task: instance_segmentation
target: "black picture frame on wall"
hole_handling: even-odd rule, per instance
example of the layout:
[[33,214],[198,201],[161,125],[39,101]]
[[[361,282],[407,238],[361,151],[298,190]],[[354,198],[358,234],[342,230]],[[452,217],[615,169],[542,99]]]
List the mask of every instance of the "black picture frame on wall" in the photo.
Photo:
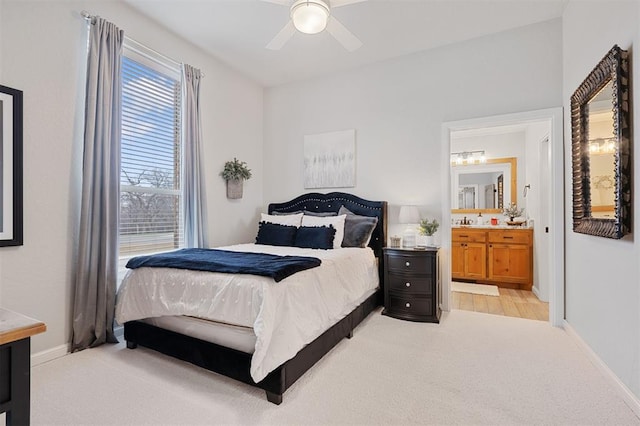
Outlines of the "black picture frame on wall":
[[16,246],[23,245],[23,91],[0,85],[0,246]]

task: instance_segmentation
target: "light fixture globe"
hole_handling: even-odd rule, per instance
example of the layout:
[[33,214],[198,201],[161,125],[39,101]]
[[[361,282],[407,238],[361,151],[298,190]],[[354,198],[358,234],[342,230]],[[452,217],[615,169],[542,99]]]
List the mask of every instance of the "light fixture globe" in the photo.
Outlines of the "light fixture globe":
[[291,7],[291,18],[296,29],[301,32],[307,34],[315,34],[323,31],[326,27],[330,12],[329,3],[322,0],[297,0]]

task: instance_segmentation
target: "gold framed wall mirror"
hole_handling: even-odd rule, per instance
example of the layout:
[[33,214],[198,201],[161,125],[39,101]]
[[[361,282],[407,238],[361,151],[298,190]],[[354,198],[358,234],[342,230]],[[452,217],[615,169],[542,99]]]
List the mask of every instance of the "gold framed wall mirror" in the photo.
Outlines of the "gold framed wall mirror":
[[486,159],[483,163],[463,164],[452,164],[451,170],[452,176],[452,214],[481,213],[502,213],[503,209],[513,202],[517,202],[517,158],[513,157]]
[[619,239],[631,231],[631,222],[630,117],[630,106],[628,53],[616,45],[608,52],[576,90],[571,98],[573,185],[573,228],[574,232],[610,238]]

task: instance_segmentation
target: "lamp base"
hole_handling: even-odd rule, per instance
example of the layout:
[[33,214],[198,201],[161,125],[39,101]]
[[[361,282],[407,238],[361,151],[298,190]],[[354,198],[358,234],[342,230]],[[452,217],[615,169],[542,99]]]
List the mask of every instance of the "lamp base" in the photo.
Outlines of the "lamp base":
[[407,229],[403,234],[402,243],[402,247],[405,248],[415,248],[416,246],[416,231],[412,229]]

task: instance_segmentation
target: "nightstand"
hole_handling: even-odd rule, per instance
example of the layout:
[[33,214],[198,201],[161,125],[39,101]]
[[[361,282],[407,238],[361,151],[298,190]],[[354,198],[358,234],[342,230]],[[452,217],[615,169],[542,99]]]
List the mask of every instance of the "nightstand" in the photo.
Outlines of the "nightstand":
[[401,319],[413,321],[439,323],[441,312],[439,305],[440,295],[440,282],[438,270],[439,256],[437,247],[430,247],[424,250],[393,248],[384,248],[384,309],[382,314]]

